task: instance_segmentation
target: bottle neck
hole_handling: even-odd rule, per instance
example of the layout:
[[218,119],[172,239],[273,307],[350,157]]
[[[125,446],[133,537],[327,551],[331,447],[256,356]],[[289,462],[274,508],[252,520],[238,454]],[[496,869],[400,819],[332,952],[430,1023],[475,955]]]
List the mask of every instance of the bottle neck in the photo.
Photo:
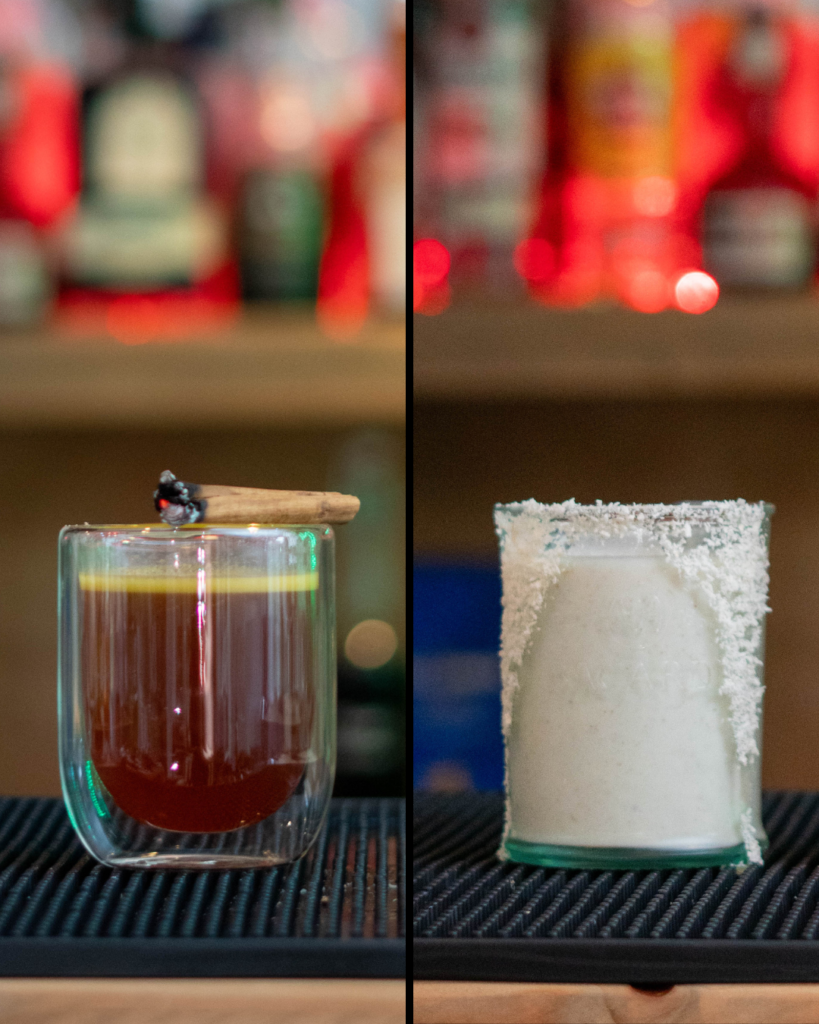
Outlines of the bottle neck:
[[747,142],[747,149],[754,151],[769,151],[776,121],[776,96],[769,92],[753,94],[746,100],[742,120]]

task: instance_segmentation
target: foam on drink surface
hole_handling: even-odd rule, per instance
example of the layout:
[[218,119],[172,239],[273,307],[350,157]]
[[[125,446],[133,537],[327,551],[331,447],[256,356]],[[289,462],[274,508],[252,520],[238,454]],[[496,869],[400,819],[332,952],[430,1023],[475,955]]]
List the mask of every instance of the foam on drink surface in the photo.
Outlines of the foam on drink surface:
[[764,534],[765,507],[741,501],[652,506],[541,504],[533,501],[496,508],[496,526],[502,542],[503,612],[501,648],[507,803],[506,832],[523,841],[559,845],[681,850],[726,848],[744,842],[750,862],[762,859],[741,777],[758,758],[757,740],[763,686],[760,677],[762,628],[767,607],[767,547]]

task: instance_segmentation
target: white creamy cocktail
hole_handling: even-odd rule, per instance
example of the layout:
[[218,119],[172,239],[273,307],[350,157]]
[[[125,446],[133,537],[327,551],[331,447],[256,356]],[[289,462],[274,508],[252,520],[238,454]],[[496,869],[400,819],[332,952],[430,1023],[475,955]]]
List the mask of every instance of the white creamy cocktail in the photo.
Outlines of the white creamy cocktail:
[[496,523],[501,540],[504,602],[501,658],[506,756],[507,817],[501,856],[534,863],[569,866],[682,866],[759,861],[765,840],[760,819],[759,730],[761,708],[763,631],[767,594],[767,541],[770,506],[735,501],[643,506],[558,504],[544,506],[533,501],[496,507]]

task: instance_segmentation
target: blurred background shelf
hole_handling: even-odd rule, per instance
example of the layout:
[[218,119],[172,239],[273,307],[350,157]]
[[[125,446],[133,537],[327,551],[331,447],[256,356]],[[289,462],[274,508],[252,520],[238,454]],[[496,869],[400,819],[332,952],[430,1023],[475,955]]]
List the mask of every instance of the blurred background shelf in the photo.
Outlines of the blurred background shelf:
[[401,423],[405,409],[405,325],[399,320],[370,323],[353,341],[342,343],[329,340],[318,330],[313,312],[267,310],[246,312],[235,325],[202,337],[128,345],[105,336],[57,329],[12,333],[0,337],[0,426],[123,426],[174,427],[184,420],[186,426],[243,426],[333,424],[372,422]]
[[72,0],[0,0],[0,536],[0,793],[58,795],[56,682],[56,540],[64,523],[155,521],[152,492],[166,467],[190,480],[222,480],[248,486],[340,491],[360,496],[362,513],[337,536],[338,795],[393,796],[403,792],[405,639],[405,332],[406,227],[405,4],[399,0]]
[[416,315],[414,325],[414,392],[416,401],[555,399],[760,398],[819,397],[819,302],[814,295],[744,299],[724,297],[713,310],[699,317],[673,311],[650,315],[602,304],[575,310],[554,310],[521,301],[463,303],[433,317]]
[[770,615],[767,640],[763,778],[769,788],[819,788],[819,763],[813,753],[819,713],[819,589],[819,302],[815,296],[745,299],[723,296],[713,310],[701,316],[670,312],[650,316],[601,304],[574,311],[550,309],[521,301],[457,300],[439,316],[414,318],[413,527],[417,611],[414,620],[417,784],[442,789],[500,787],[503,777],[497,649],[500,593],[493,503],[535,498],[541,501],[676,501],[694,498],[768,500],[777,506],[772,529]]

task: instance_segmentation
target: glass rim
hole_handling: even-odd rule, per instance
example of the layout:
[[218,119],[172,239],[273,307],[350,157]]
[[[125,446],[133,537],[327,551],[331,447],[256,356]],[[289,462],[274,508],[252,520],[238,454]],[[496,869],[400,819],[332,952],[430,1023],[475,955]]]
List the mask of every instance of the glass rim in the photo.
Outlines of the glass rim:
[[686,511],[691,510],[691,518],[701,522],[708,522],[708,513],[713,513],[716,519],[721,514],[744,507],[751,508],[762,508],[766,520],[776,512],[776,506],[764,500],[752,502],[739,498],[718,500],[694,500],[663,503],[596,502],[587,504],[576,502],[572,499],[563,502],[543,503],[533,499],[522,501],[494,504],[494,511],[523,514],[536,514],[550,518],[557,522],[575,518],[628,518],[638,512],[644,521],[660,521],[670,519],[683,520],[687,518]]
[[334,530],[330,524],[284,524],[254,522],[242,523],[196,523],[177,526],[161,523],[99,524],[67,524],[60,529],[60,537],[73,533],[127,533],[140,535],[157,534],[164,536],[184,534],[190,536],[200,535],[213,531],[219,531],[220,535],[247,534],[254,534],[261,531],[312,531],[320,535],[334,536]]

